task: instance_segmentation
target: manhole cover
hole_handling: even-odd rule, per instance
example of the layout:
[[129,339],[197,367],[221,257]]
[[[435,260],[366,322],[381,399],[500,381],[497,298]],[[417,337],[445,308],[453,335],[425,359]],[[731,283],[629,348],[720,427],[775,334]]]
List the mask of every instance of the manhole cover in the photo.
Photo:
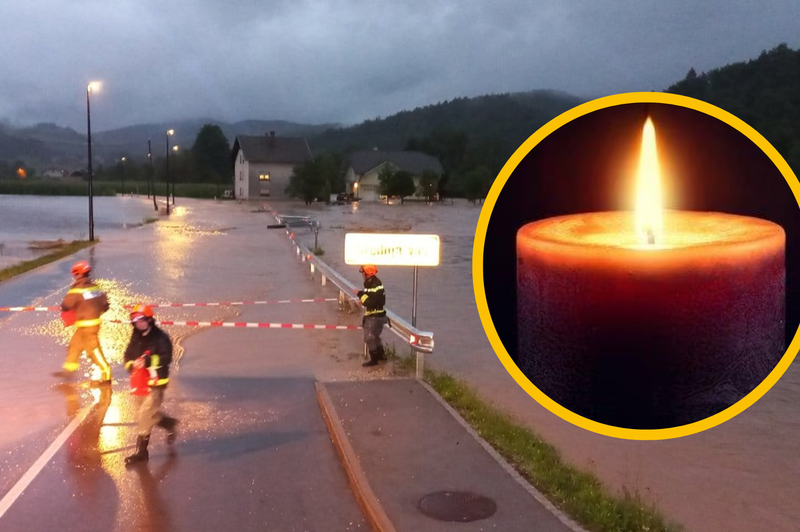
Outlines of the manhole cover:
[[462,492],[444,491],[430,494],[421,498],[418,503],[418,510],[426,516],[442,521],[451,522],[467,522],[485,519],[493,515],[497,509],[496,503],[490,498],[470,492]]

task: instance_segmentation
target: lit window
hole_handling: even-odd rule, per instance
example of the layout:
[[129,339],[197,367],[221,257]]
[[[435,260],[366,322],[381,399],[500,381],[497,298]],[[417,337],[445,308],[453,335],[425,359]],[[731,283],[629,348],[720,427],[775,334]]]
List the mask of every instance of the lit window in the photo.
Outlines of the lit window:
[[270,181],[270,174],[259,174],[259,181]]

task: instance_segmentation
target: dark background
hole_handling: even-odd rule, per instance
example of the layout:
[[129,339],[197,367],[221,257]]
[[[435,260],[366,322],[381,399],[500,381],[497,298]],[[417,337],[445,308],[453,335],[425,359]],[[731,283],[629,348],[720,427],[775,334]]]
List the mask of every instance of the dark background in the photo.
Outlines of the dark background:
[[789,186],[778,169],[760,148],[734,128],[711,116],[683,107],[661,104],[628,104],[600,110],[573,120],[552,133],[529,152],[509,177],[494,206],[487,230],[484,252],[484,284],[489,309],[498,335],[512,358],[516,361],[516,232],[524,223],[559,215],[598,211],[632,210],[634,206],[635,180],[642,130],[646,117],[651,116],[655,126],[666,209],[714,211],[758,217],[778,223],[787,233],[787,292],[786,347],[797,330],[800,319],[800,300],[797,283],[800,254],[797,238],[800,233],[800,211]]

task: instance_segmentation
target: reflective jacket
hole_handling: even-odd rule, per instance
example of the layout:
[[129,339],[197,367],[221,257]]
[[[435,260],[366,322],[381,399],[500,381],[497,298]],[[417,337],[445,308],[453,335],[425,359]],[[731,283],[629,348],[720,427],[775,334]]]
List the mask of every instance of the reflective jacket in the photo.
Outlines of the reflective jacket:
[[169,367],[172,361],[173,348],[171,338],[154,323],[146,334],[135,328],[124,355],[124,364],[127,371],[132,371],[134,361],[140,357],[144,356],[145,367],[149,373],[148,385],[153,386],[166,386],[169,381]]
[[107,296],[88,276],[79,279],[72,284],[61,304],[62,311],[75,311],[75,323],[76,327],[86,327],[97,326],[101,324],[100,316],[109,309],[109,304]]
[[384,309],[385,301],[385,292],[384,287],[380,279],[376,276],[369,276],[364,281],[364,289],[356,293],[365,309],[364,316],[382,316],[387,314]]

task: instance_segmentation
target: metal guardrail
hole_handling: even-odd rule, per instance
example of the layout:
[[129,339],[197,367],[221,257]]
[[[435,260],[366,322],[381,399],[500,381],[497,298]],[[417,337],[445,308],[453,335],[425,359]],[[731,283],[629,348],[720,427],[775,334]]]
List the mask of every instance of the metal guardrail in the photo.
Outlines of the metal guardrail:
[[320,227],[320,223],[309,216],[302,216],[283,215],[275,217],[280,223],[284,224],[288,227],[308,227],[312,229]]
[[[340,291],[339,299],[340,307],[347,304],[352,308],[359,308],[359,302],[356,294],[359,288],[344,277],[340,273],[311,253],[309,249],[297,241],[292,232],[287,229],[286,232],[290,237],[296,249],[296,254],[305,262],[309,262],[312,274],[319,269],[323,287],[329,279]],[[420,353],[432,353],[434,349],[434,336],[433,332],[418,330],[407,321],[390,310],[386,308],[390,323],[390,330],[415,350]],[[279,223],[285,223],[290,228],[289,220],[304,217],[293,217],[273,214]]]

